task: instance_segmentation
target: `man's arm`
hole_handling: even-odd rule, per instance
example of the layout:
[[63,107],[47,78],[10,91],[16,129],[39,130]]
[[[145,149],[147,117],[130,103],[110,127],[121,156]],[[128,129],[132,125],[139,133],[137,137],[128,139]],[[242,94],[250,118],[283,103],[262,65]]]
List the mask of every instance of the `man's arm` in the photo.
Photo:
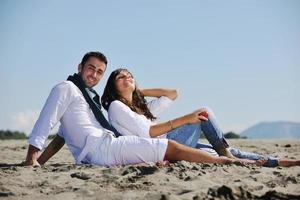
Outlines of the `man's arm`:
[[[74,99],[74,95],[71,87],[68,82],[62,82],[54,87],[51,91],[36,123],[35,124],[33,129],[28,139],[29,145],[28,151],[25,163],[27,165],[39,165],[37,158],[39,152],[43,147],[46,140],[50,132],[53,128],[60,120],[64,114],[64,113]],[[64,143],[55,140],[55,143],[52,144],[41,158],[40,161],[45,162],[51,157],[62,147]]]
[[63,138],[57,135],[56,136],[46,148],[44,151],[37,160],[40,165],[43,165],[64,146],[65,142]]
[[46,148],[39,158],[37,158],[38,156],[39,149],[32,145],[29,145],[29,146],[26,158],[25,165],[30,166],[39,166],[44,164],[45,163],[62,148],[65,143],[64,139],[61,137],[57,135]]

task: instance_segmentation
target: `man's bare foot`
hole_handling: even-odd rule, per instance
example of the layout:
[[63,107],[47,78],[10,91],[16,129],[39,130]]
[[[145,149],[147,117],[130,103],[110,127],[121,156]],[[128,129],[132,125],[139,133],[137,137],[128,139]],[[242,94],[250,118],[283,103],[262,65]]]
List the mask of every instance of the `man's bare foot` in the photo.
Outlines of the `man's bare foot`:
[[222,148],[224,149],[220,149],[216,152],[220,155],[218,156],[223,156],[234,159],[236,158],[233,156],[228,148]]

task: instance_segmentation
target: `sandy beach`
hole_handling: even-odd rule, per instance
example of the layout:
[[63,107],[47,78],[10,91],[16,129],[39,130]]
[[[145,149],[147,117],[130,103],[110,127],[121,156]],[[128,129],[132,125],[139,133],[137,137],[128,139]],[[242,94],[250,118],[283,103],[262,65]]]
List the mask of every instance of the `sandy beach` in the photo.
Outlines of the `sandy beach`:
[[[198,164],[186,162],[179,162],[165,166],[158,166],[154,164],[144,164],[132,166],[124,166],[108,168],[91,165],[75,165],[72,157],[66,146],[44,166],[40,168],[26,167],[18,165],[25,159],[28,144],[26,140],[1,140],[0,145],[0,199],[62,199],[66,200],[77,199],[194,199],[300,199],[300,167],[285,168],[281,167],[272,168],[248,166],[205,164]],[[250,140],[229,140],[230,145],[248,151],[273,155],[281,158],[300,159],[300,140]]]

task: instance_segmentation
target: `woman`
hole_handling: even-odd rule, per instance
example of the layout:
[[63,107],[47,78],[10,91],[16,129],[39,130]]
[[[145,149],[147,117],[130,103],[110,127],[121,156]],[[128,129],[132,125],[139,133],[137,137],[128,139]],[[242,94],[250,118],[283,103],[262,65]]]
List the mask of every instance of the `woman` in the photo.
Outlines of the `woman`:
[[[103,106],[108,112],[109,119],[112,125],[123,135],[136,135],[142,137],[161,137],[170,139],[187,146],[199,149],[206,151],[215,156],[225,156],[231,158],[238,158],[254,160],[264,160],[266,157],[253,153],[243,152],[234,148],[230,148],[224,137],[222,132],[217,125],[213,112],[207,108],[202,108],[191,113],[163,123],[156,124],[154,121],[157,115],[171,104],[177,97],[177,93],[175,90],[161,89],[157,89],[139,90],[131,73],[126,69],[117,69],[111,73],[103,93],[101,100]],[[278,166],[288,166],[299,165],[300,161],[286,160],[279,160],[274,158],[268,157],[263,166],[273,167]],[[198,142],[202,130],[212,147],[198,143]],[[147,103],[144,96],[157,97],[157,99]]]

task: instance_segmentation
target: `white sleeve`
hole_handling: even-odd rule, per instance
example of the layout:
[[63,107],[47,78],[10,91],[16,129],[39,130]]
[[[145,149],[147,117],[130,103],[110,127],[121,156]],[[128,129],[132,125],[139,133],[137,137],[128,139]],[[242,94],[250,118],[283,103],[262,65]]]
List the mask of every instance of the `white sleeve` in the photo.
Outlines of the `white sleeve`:
[[117,100],[111,103],[108,110],[108,115],[110,122],[114,128],[116,128],[119,133],[123,135],[137,135],[135,136],[150,138],[149,132],[152,122],[144,116],[136,113],[131,110],[128,106],[121,102]]
[[173,100],[170,99],[170,98],[163,96],[160,97],[151,101],[147,103],[147,106],[152,114],[156,117],[163,111],[167,108],[172,104]]
[[71,88],[70,84],[65,81],[57,85],[52,89],[42,110],[37,121],[36,122],[28,140],[29,144],[34,146],[41,150],[42,149],[49,134],[51,129],[56,125],[61,118],[71,102],[72,102],[74,95]]
[[63,132],[63,128],[61,124],[59,127],[59,129],[57,133],[57,135],[61,137],[62,138],[64,138]]

